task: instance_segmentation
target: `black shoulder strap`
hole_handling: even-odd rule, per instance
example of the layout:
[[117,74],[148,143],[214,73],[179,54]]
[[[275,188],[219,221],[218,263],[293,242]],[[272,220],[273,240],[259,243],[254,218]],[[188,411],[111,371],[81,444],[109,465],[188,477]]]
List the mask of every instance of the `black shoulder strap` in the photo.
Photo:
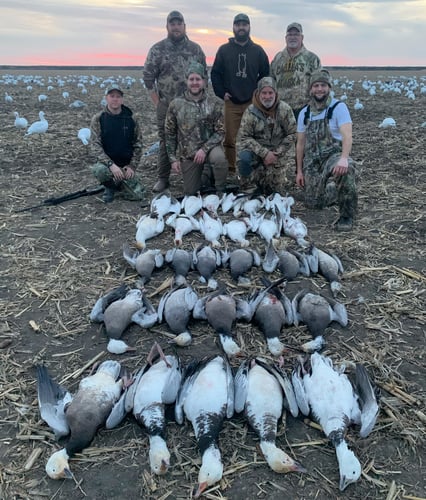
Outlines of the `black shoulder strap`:
[[307,125],[310,114],[310,105],[308,105],[305,111],[304,117],[304,121],[303,122],[305,126]]
[[328,121],[331,120],[334,110],[339,103],[343,102],[338,100],[337,102],[332,105],[334,106],[329,107],[327,113],[327,119]]

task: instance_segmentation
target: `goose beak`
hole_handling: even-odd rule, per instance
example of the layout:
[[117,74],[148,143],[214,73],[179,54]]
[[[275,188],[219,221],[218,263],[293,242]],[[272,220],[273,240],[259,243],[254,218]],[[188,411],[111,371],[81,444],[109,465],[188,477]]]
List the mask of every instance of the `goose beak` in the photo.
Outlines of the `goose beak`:
[[64,478],[68,479],[72,479],[73,477],[73,475],[70,469],[68,468],[64,468],[63,472],[64,476]]
[[293,472],[306,473],[307,471],[299,462],[295,461],[294,462],[290,469],[292,473]]
[[167,473],[169,466],[168,462],[163,459],[161,463],[160,470],[160,475]]
[[347,476],[341,476],[340,479],[339,485],[339,489],[340,491],[344,491],[346,487],[350,484],[351,481],[348,481],[346,477]]
[[207,482],[203,482],[199,484],[197,489],[194,495],[194,498],[199,498],[206,489],[207,487]]

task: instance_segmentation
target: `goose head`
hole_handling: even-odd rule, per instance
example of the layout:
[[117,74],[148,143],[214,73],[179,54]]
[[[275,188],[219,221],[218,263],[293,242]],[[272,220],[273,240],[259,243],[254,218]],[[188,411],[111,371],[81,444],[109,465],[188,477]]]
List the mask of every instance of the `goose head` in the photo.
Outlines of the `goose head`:
[[199,498],[206,489],[222,479],[223,471],[223,465],[221,459],[220,451],[215,446],[211,446],[203,453],[202,462],[198,477],[198,487],[196,493],[194,494],[194,498]]
[[151,470],[154,474],[159,475],[165,474],[168,470],[170,463],[170,453],[164,440],[159,436],[151,436],[150,441],[149,458]]
[[292,472],[306,472],[306,469],[300,464],[289,456],[283,451],[277,447],[272,443],[262,442],[261,447],[262,451],[267,462],[271,469],[275,472],[284,474]]
[[340,491],[345,490],[348,485],[355,482],[360,478],[361,474],[361,465],[354,453],[350,450],[345,442],[341,442],[336,448],[336,453],[339,465],[339,472],[340,476],[339,487]]
[[67,453],[65,448],[64,448],[52,454],[47,463],[45,469],[49,477],[53,479],[57,479],[72,478],[73,476],[70,470],[68,461],[69,457]]

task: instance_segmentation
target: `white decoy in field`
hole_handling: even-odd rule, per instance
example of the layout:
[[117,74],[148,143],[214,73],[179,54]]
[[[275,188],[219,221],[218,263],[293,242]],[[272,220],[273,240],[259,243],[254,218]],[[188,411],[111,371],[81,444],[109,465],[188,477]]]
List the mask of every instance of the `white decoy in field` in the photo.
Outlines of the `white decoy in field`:
[[353,385],[342,369],[335,369],[330,358],[315,353],[310,356],[307,364],[301,362],[299,366],[293,373],[292,379],[296,397],[301,412],[307,416],[310,412],[321,426],[325,434],[329,438],[335,449],[338,462],[340,479],[338,488],[342,491],[350,484],[355,482],[360,478],[362,470],[361,465],[354,453],[349,449],[344,436],[350,424],[361,424],[360,437],[367,437],[375,425],[379,409],[376,392],[365,368],[361,365],[356,364],[356,379]]
[[39,121],[37,121],[33,122],[27,130],[26,135],[41,134],[46,133],[48,129],[48,122],[45,118],[45,114],[42,110],[39,113]]
[[146,246],[146,240],[150,239],[157,236],[163,232],[165,225],[163,217],[153,217],[149,214],[144,214],[146,215],[141,216],[136,225],[136,229],[137,227],[135,238],[137,247],[140,249],[144,249]]
[[48,98],[48,96],[44,94],[40,94],[38,97],[38,101],[41,102],[43,102],[47,100]]
[[165,405],[173,404],[176,400],[182,377],[182,370],[179,358],[175,355],[165,355],[157,342],[155,342],[147,358],[147,363],[135,374],[133,384],[122,394],[121,399],[116,405],[106,423],[108,429],[114,428],[123,420],[127,413],[132,412],[138,424],[145,429],[148,435],[150,445],[149,452],[149,458],[151,470],[154,474],[161,475],[166,473],[170,465],[170,455],[165,438],[166,428]]
[[121,365],[117,361],[107,360],[100,364],[95,373],[82,379],[77,392],[74,396],[69,396],[73,399],[64,406],[64,390],[53,381],[46,368],[42,366],[38,367],[37,375],[38,385],[38,399],[42,418],[46,411],[52,416],[52,407],[58,410],[53,419],[46,422],[55,430],[68,428],[69,440],[64,448],[52,454],[46,465],[46,472],[51,479],[73,478],[69,465],[69,459],[90,445],[99,427],[105,424],[115,404],[119,399],[126,381],[124,377],[120,377]]
[[259,437],[261,450],[270,468],[277,473],[306,472],[304,468],[276,445],[278,423],[283,413],[284,408],[288,408],[295,418],[299,411],[292,384],[284,372],[279,367],[257,357],[244,361],[240,366],[235,376],[235,411],[244,413],[250,425]]
[[356,110],[363,110],[364,106],[360,101],[359,98],[356,98],[354,106],[355,111]]
[[379,128],[389,128],[396,127],[396,120],[391,117],[387,117],[379,124]]
[[14,100],[12,96],[10,96],[6,91],[5,94],[5,102],[9,104],[12,103],[13,103]]
[[81,140],[84,145],[88,145],[90,140],[91,132],[90,128],[80,128],[78,132],[77,137]]
[[20,117],[18,112],[14,112],[15,119],[14,124],[15,127],[19,129],[26,129],[28,126],[28,122],[24,117]]
[[218,437],[225,418],[231,418],[234,412],[234,381],[231,368],[226,357],[213,356],[191,364],[186,369],[175,407],[175,416],[177,424],[182,424],[185,416],[192,424],[202,458],[202,462],[198,476],[198,488],[193,498],[198,498],[206,489],[220,481],[223,474],[223,466],[218,445]]
[[71,108],[76,108],[74,109],[85,107],[87,106],[87,104],[80,100],[76,100],[69,104],[70,109]]
[[61,93],[63,94],[62,95],[63,99],[65,99],[65,100],[69,98],[69,92],[65,91]]

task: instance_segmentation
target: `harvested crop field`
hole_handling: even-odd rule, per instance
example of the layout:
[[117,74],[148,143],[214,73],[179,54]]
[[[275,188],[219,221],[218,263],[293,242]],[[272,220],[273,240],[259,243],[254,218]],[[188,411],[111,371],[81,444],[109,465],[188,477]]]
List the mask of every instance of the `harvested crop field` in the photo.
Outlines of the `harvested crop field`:
[[[183,499],[192,497],[201,461],[191,424],[168,423],[167,438],[172,457],[169,472],[162,477],[151,474],[148,457],[149,439],[130,416],[115,430],[100,429],[91,446],[70,461],[75,480],[53,481],[45,473],[46,460],[59,445],[38,412],[35,364],[44,363],[54,377],[73,392],[95,362],[113,357],[132,371],[142,366],[155,339],[167,349],[171,335],[164,322],[146,331],[133,324],[122,336],[136,351],[114,356],[106,351],[107,340],[102,325],[91,323],[88,316],[96,300],[108,290],[124,282],[133,287],[138,277],[122,257],[122,243],[134,244],[136,222],[149,208],[118,198],[108,206],[96,195],[23,212],[17,210],[96,184],[88,169],[89,151],[76,136],[80,128],[89,126],[91,116],[99,110],[103,92],[99,84],[109,76],[125,86],[125,103],[141,115],[146,149],[157,140],[154,109],[137,71],[3,70],[0,74],[0,89],[13,97],[13,103],[0,102],[1,201],[0,328],[0,497],[6,499]],[[334,70],[336,97],[346,94],[354,125],[353,157],[360,168],[359,211],[353,232],[340,234],[332,228],[338,214],[334,206],[320,212],[304,208],[297,190],[291,213],[306,222],[311,240],[340,258],[345,268],[339,300],[346,305],[350,322],[345,329],[334,323],[326,329],[326,353],[337,363],[363,362],[381,391],[380,413],[374,431],[363,440],[355,427],[350,429],[346,439],[364,467],[360,480],[341,493],[335,450],[311,421],[289,415],[280,423],[277,445],[304,465],[308,473],[279,475],[270,470],[258,447],[258,439],[241,414],[225,422],[219,441],[224,467],[223,480],[206,493],[204,498],[240,500],[248,498],[271,499],[418,499],[426,497],[425,468],[425,289],[425,203],[426,93],[419,90],[426,85],[426,71]],[[184,362],[217,352],[215,334],[206,322],[190,321],[194,339],[190,346],[176,349]],[[234,333],[246,357],[256,355],[271,358],[258,326],[237,322]],[[30,136],[14,127],[14,110],[33,123],[42,109],[50,125],[46,135]],[[304,287],[330,296],[329,284],[320,275],[287,282],[285,292],[290,299]],[[262,268],[251,271],[252,288],[239,288],[231,279],[228,269],[219,269],[215,276],[232,292],[247,296],[254,287],[262,288]],[[160,288],[173,274],[165,267],[156,271],[145,289],[156,307],[166,288]],[[311,338],[304,325],[284,327],[280,340],[296,348]],[[156,179],[156,156],[144,156],[139,171],[147,187],[148,202]],[[394,91],[382,92],[380,81],[405,86],[416,77],[415,100]],[[168,226],[160,236],[148,242],[148,247],[165,251],[173,247],[173,230]],[[183,248],[192,249],[203,242],[202,234],[194,232],[184,238]],[[194,270],[188,280],[200,297],[208,293]],[[264,255],[265,244],[257,235],[249,235],[250,245]],[[290,350],[285,356],[285,369],[290,373],[299,353]],[[377,93],[372,96],[361,84],[365,81],[375,82]],[[385,117],[395,118],[396,127],[378,128]],[[181,196],[181,182],[172,178],[172,193]],[[365,108],[356,112],[353,107],[357,97]],[[68,106],[77,99],[87,105],[77,108]],[[28,75],[13,83],[10,75]],[[47,100],[39,102],[38,94],[47,94]],[[236,369],[242,359],[230,361]],[[268,278],[279,279],[278,271]],[[82,95],[81,82],[88,92]],[[284,246],[291,241],[282,236]]]

